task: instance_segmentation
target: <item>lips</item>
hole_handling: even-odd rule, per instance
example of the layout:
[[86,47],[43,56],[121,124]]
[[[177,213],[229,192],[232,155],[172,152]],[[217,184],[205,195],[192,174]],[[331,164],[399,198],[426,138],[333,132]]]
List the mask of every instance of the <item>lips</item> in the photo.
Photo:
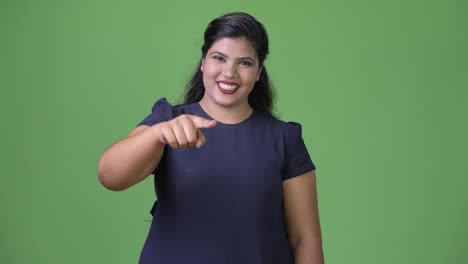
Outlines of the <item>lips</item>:
[[218,83],[218,87],[220,91],[224,94],[232,94],[236,92],[239,87],[240,86],[236,83],[232,82],[221,81],[219,82]]
[[220,82],[218,83],[221,88],[227,90],[233,90],[239,87],[240,86],[235,83],[228,83],[224,82]]

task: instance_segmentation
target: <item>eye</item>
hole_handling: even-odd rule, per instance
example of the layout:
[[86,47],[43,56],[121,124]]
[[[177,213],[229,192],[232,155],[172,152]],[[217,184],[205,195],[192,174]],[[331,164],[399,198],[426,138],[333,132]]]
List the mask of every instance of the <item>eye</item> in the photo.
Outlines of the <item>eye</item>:
[[225,61],[223,57],[222,56],[218,56],[216,55],[211,57],[214,58],[212,59],[219,61],[220,62],[224,62]]
[[244,60],[239,63],[243,66],[251,66],[254,64],[252,62],[247,60]]

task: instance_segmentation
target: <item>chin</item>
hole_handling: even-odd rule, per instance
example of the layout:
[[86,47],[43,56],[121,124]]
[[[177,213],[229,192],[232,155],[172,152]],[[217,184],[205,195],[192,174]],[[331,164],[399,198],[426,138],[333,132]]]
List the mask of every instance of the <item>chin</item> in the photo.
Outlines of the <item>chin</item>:
[[238,102],[234,100],[217,100],[215,103],[221,106],[226,107],[232,107],[238,105]]

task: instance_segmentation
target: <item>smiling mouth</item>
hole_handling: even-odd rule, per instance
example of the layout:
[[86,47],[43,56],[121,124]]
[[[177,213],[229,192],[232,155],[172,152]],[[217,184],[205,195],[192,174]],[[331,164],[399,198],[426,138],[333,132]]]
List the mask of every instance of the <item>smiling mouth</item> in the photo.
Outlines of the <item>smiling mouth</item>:
[[219,87],[225,90],[231,91],[234,90],[240,86],[236,84],[229,84],[222,82],[218,82]]
[[239,87],[239,85],[234,83],[233,84],[229,84],[222,82],[218,82],[218,88],[221,93],[229,95],[236,93]]

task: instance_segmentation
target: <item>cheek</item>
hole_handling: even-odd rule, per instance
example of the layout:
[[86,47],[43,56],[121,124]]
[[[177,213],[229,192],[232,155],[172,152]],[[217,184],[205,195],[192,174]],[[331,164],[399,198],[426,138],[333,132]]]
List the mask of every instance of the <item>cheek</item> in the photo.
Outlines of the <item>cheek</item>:
[[218,67],[214,67],[208,63],[204,65],[203,76],[204,79],[216,78],[218,76],[219,72],[217,68]]
[[242,73],[241,74],[242,78],[244,83],[253,85],[257,80],[258,74],[257,76],[257,71],[247,71]]

